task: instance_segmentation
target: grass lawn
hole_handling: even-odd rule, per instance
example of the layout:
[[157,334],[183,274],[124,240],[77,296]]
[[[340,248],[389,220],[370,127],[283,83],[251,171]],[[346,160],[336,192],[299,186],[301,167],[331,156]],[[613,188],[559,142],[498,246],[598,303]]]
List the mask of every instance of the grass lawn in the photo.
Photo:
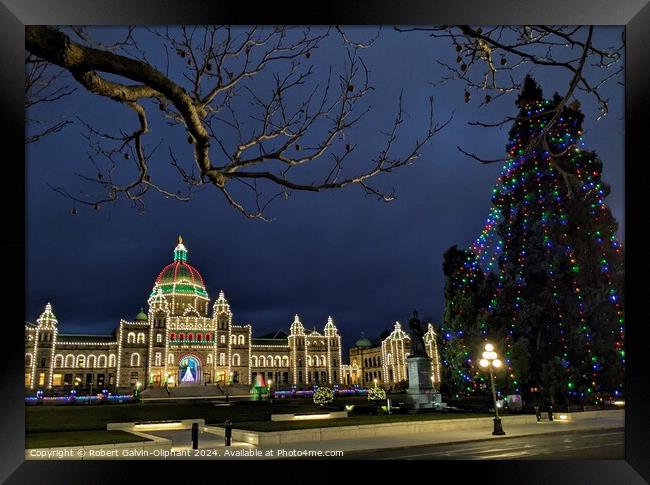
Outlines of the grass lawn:
[[239,429],[264,432],[277,431],[343,426],[366,425],[385,423],[392,423],[412,421],[426,421],[448,419],[488,417],[493,416],[493,414],[483,413],[456,413],[434,412],[436,413],[412,414],[406,414],[371,416],[351,416],[347,418],[323,420],[289,421],[281,421],[277,422],[267,421],[257,421],[233,423],[234,428]]
[[72,446],[79,446],[105,444],[136,442],[148,441],[148,439],[122,431],[112,430],[114,431],[85,431],[63,432],[26,433],[26,449]]
[[[222,424],[227,419],[232,419],[233,423],[260,421],[270,421],[271,414],[317,412],[321,409],[309,399],[293,398],[284,398],[271,401],[232,401],[231,406],[215,406],[215,402],[197,401],[154,402],[136,403],[81,405],[56,405],[26,406],[26,433],[45,432],[106,430],[107,423],[188,419],[205,419],[207,424]],[[334,404],[342,407],[346,404],[356,404],[367,403],[366,397],[336,397]]]

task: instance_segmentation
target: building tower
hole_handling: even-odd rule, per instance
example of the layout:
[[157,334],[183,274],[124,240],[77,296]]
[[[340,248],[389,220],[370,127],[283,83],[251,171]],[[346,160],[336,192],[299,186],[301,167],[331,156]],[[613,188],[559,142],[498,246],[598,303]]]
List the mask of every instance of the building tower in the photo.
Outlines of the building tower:
[[58,331],[58,322],[52,310],[52,305],[48,302],[43,313],[37,320],[37,325],[34,340],[34,344],[32,356],[32,367],[30,388],[43,387],[52,388],[52,384],[54,365],[54,356]]
[[301,322],[297,313],[290,327],[290,334],[288,338],[290,349],[291,361],[291,380],[294,385],[301,385],[304,381],[306,360],[305,349],[305,336],[304,327]]

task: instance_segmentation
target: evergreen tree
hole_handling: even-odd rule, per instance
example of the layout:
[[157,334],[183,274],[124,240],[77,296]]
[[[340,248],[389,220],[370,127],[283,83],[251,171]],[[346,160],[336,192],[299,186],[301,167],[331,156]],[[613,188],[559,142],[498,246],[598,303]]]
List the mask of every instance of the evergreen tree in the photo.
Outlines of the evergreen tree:
[[[527,392],[541,387],[546,399],[594,400],[606,393],[622,393],[624,366],[623,332],[624,328],[622,292],[623,260],[620,246],[616,239],[617,224],[605,202],[610,189],[601,179],[602,163],[594,152],[582,150],[582,115],[577,104],[558,109],[561,98],[557,94],[550,100],[544,100],[541,88],[528,76],[517,102],[519,112],[509,134],[508,159],[492,196],[493,207],[483,232],[466,257],[473,261],[490,264],[496,260],[495,274],[472,281],[455,280],[456,286],[448,296],[449,324],[473,332],[477,324],[475,317],[461,318],[456,308],[466,294],[475,295],[493,290],[493,296],[486,305],[489,315],[483,327],[501,346],[506,355],[506,381],[502,388],[507,392]],[[490,251],[499,257],[485,258]],[[469,305],[478,304],[474,299]]]

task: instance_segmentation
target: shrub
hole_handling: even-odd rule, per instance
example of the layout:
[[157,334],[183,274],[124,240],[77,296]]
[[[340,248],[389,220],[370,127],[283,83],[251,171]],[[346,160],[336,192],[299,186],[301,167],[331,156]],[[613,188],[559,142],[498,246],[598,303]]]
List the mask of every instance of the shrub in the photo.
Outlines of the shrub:
[[334,401],[334,393],[330,388],[326,387],[320,387],[313,393],[313,402],[318,405],[323,406],[330,403]]
[[386,394],[385,390],[381,387],[376,386],[371,388],[370,388],[368,392],[368,400],[373,401],[387,400],[386,399]]

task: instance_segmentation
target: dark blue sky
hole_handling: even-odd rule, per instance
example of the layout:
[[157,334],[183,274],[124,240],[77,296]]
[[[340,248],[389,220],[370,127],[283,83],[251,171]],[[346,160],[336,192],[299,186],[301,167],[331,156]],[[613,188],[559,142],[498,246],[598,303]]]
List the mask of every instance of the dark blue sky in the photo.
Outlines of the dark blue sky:
[[[423,33],[402,34],[386,28],[374,45],[362,52],[375,89],[367,99],[373,110],[350,134],[350,140],[359,144],[354,162],[361,164],[376,154],[383,141],[381,131],[390,127],[402,88],[407,116],[397,145],[405,150],[426,130],[428,97],[433,95],[437,120],[444,121],[454,112],[453,122],[431,141],[415,164],[377,179],[382,188],[396,188],[397,200],[387,204],[365,196],[358,186],[319,194],[294,192],[289,199],[275,202],[268,211],[274,223],[249,221],[233,210],[216,190],[207,187],[186,204],[153,195],[147,199],[146,213],[139,214],[123,201],[97,211],[83,207],[76,216],[70,215],[71,203],[47,186],[64,186],[72,192],[94,189],[75,178],[75,172],[91,174],[87,160],[87,143],[78,124],[27,148],[27,269],[26,320],[34,321],[47,301],[51,301],[63,332],[110,333],[121,318],[132,318],[145,304],[157,273],[171,260],[178,233],[183,234],[191,262],[202,274],[212,299],[224,288],[237,324],[252,323],[256,335],[280,328],[287,330],[295,313],[301,314],[304,325],[321,329],[332,314],[347,347],[363,332],[371,338],[417,308],[421,315],[439,321],[443,307],[442,253],[451,245],[468,246],[482,229],[490,204],[490,194],[501,166],[482,165],[458,153],[456,145],[489,158],[503,157],[508,127],[499,130],[468,127],[467,121],[495,121],[516,113],[513,96],[506,96],[482,108],[463,102],[464,85],[456,81],[432,87],[445,73],[436,60],[452,61],[456,54],[446,41],[431,39]],[[604,180],[613,186],[608,202],[621,225],[619,236],[623,240],[624,153],[623,86],[611,82],[602,92],[610,99],[610,115],[597,122],[594,99],[578,93],[585,115],[585,148],[596,150],[604,163]],[[99,128],[134,127],[133,114],[121,105],[79,90],[64,101],[30,114],[44,120],[78,115]],[[156,166],[168,166],[167,143],[187,161],[192,156],[183,129],[166,127],[152,111],[149,144],[164,140]],[[312,58],[321,77],[330,64],[339,65],[343,54],[338,38],[322,46]],[[567,88],[567,75],[556,71],[531,70],[548,97]],[[617,44],[622,30],[614,26],[595,30],[595,39],[603,44]],[[376,29],[347,29],[360,38],[373,36]],[[158,45],[149,40],[144,45],[156,60]],[[160,168],[160,180],[173,180],[173,172]],[[264,90],[264,78],[255,87]]]

